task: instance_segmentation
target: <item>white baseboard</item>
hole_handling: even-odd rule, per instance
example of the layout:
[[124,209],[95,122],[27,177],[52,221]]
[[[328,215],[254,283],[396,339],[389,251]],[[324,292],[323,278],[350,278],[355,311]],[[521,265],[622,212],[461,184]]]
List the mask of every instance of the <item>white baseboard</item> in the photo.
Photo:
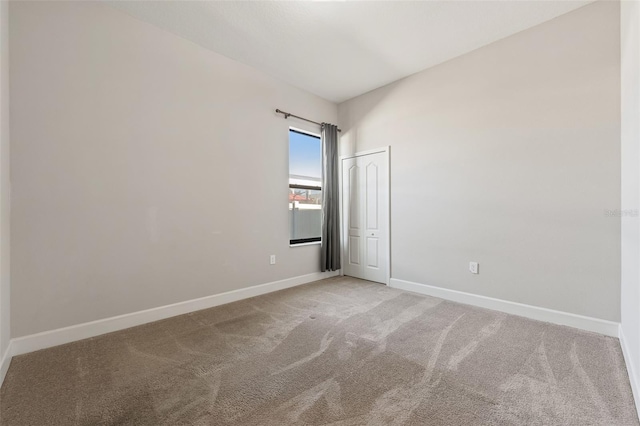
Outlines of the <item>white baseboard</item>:
[[627,370],[632,391],[638,416],[640,419],[640,379],[638,376],[640,372],[634,358],[630,352],[623,332],[622,325],[619,326],[619,339]]
[[338,272],[319,272],[305,275],[213,295],[150,309],[48,331],[17,338],[11,339],[11,356],[19,355],[112,332],[176,316],[233,302],[304,284],[338,275]]
[[615,337],[619,335],[619,323],[540,307],[529,305],[448,289],[392,278],[389,283],[391,287],[428,295],[448,300],[494,310],[533,319],[576,328]]
[[10,340],[7,348],[4,353],[0,359],[0,385],[1,387],[9,367],[12,356],[12,345]]

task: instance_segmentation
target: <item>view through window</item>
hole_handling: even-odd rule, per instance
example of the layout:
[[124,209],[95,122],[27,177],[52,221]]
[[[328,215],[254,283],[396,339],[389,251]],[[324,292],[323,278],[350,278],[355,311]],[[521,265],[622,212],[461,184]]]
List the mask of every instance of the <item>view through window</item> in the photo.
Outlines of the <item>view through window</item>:
[[289,206],[290,244],[296,244],[321,241],[322,202],[322,153],[321,140],[319,136],[295,130],[290,128],[289,137],[290,144],[289,151]]

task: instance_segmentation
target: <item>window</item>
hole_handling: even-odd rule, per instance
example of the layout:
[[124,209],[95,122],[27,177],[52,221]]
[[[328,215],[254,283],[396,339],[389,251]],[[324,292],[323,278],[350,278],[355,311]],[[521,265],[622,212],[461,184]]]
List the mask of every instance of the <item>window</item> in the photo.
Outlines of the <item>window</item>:
[[322,151],[321,138],[317,135],[290,129],[289,136],[289,211],[290,233],[290,245],[321,241],[322,207]]

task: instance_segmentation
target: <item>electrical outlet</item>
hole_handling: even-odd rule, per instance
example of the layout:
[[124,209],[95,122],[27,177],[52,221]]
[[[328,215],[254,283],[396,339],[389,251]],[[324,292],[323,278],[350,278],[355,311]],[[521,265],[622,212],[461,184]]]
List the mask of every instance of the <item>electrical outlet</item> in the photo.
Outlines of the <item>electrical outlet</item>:
[[469,265],[469,271],[473,274],[478,274],[479,272],[479,266],[478,262],[470,262]]
[[276,255],[270,255],[270,263],[271,265],[275,265],[276,263]]

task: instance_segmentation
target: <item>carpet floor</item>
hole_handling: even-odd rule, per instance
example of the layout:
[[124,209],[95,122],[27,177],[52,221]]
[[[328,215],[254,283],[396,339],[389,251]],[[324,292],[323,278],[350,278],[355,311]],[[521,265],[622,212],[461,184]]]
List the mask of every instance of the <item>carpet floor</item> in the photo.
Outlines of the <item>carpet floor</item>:
[[618,339],[398,290],[348,277],[338,277],[20,356],[13,359],[0,393],[0,424],[5,425],[441,425],[639,425]]

